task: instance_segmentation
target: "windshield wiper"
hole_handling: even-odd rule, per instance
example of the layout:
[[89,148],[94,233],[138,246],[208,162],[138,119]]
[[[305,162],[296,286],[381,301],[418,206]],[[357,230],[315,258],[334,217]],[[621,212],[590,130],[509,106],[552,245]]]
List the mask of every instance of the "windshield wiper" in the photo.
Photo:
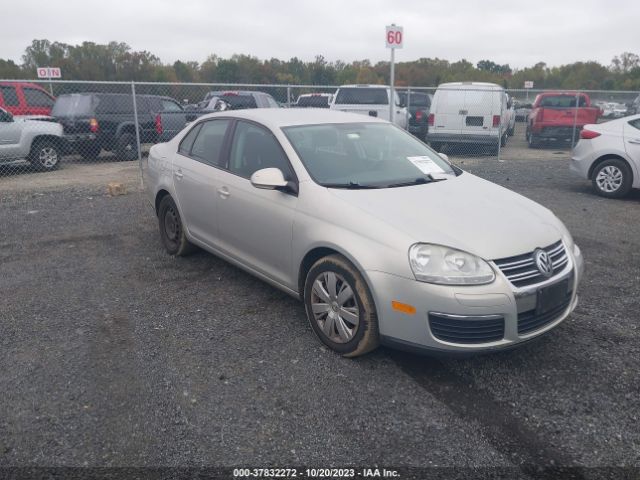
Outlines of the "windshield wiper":
[[416,185],[425,184],[429,183],[443,181],[447,179],[441,178],[435,178],[429,173],[422,177],[418,177],[414,179],[409,181],[392,184],[387,185],[386,187],[389,188]]
[[324,187],[329,188],[354,189],[377,189],[381,188],[380,186],[363,184],[356,182],[351,181],[347,183],[327,183],[323,184]]

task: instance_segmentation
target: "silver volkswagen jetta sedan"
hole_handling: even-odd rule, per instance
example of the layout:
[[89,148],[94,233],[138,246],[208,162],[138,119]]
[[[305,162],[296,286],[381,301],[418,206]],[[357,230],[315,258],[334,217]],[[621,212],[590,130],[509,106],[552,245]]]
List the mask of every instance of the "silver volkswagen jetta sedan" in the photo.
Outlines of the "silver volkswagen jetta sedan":
[[388,122],[370,117],[326,110],[262,109],[214,113],[200,118],[167,143],[152,146],[144,172],[147,191],[158,218],[161,241],[171,255],[185,255],[196,245],[242,268],[282,290],[303,300],[312,330],[325,345],[345,356],[362,355],[382,343],[402,348],[449,353],[468,353],[499,350],[523,343],[556,327],[577,305],[576,291],[584,267],[581,253],[565,226],[551,211],[526,198],[455,167],[417,139]]

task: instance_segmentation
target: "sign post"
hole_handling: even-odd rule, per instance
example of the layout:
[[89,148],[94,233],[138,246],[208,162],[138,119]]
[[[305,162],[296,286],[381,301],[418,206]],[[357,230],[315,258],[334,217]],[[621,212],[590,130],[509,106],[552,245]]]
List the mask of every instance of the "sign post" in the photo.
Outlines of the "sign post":
[[403,48],[403,27],[393,24],[386,27],[386,47],[391,49],[390,70],[390,87],[389,110],[389,121],[394,122],[395,102],[395,48]]
[[532,81],[525,81],[524,83],[524,87],[527,91],[526,92],[526,96],[527,102],[529,99],[529,89],[532,89],[534,86],[534,82]]
[[57,67],[37,67],[37,74],[38,78],[45,78],[49,80],[50,93],[53,97],[52,83],[51,81],[53,77],[57,79],[61,78],[61,69]]

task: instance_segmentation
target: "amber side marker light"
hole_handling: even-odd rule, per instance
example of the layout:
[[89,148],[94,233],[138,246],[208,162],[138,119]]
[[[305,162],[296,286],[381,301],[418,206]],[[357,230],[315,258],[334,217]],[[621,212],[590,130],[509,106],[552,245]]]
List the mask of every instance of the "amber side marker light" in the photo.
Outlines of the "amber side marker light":
[[414,306],[403,303],[396,301],[392,301],[392,308],[397,311],[410,315],[414,315],[416,313],[416,309]]

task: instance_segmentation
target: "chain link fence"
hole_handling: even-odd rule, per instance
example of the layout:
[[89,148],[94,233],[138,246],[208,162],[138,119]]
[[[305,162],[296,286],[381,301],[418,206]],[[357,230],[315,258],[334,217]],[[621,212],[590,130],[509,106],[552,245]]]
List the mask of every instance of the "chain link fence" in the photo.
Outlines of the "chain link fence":
[[[224,100],[231,109],[258,108],[331,108],[387,118],[389,113],[385,86],[358,86],[349,90],[337,86],[245,84],[189,84],[130,82],[18,81],[0,80],[0,176],[26,172],[43,172],[97,163],[140,161],[152,144],[169,140],[193,120],[216,109],[219,100]],[[640,112],[638,92],[506,90],[496,85],[471,82],[444,84],[436,87],[396,87],[397,99],[394,111],[396,123],[453,160],[469,158],[484,159],[515,158],[526,149],[555,148],[568,152],[578,140],[584,125],[623,117]]]

